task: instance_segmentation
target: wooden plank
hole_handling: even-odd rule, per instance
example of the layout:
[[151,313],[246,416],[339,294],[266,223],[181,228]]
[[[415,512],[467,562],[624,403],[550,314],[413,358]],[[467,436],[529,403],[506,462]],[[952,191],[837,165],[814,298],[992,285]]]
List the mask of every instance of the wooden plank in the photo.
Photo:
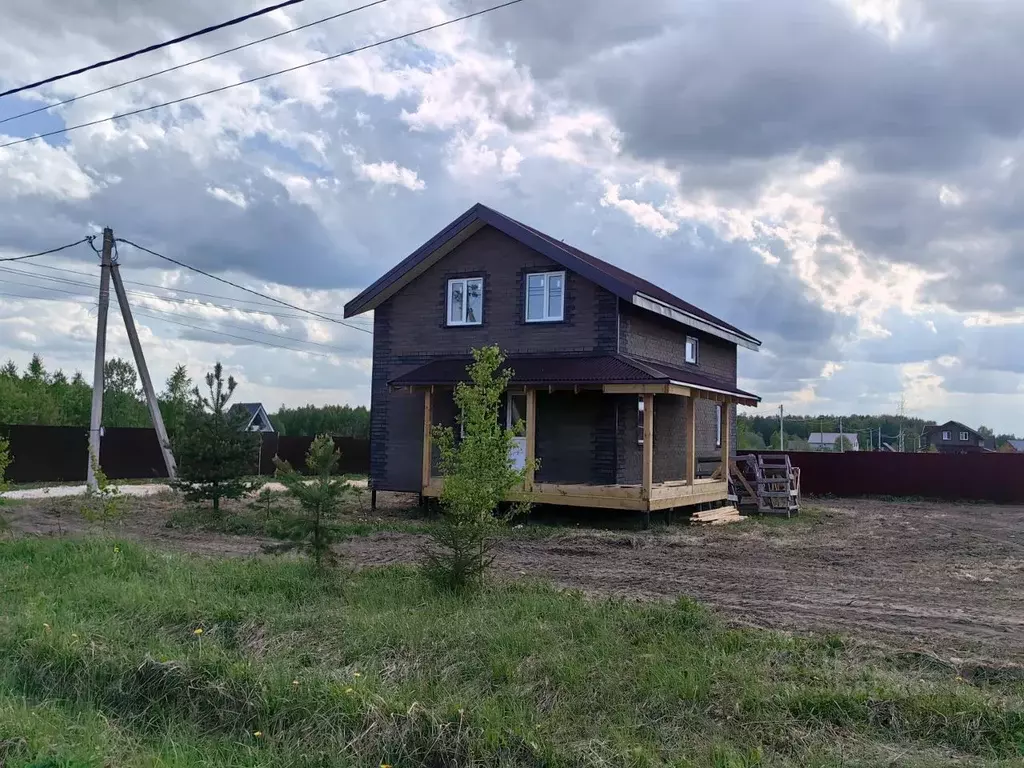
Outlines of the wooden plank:
[[431,483],[432,443],[431,428],[432,430],[432,401],[433,399],[431,390],[427,388],[424,392],[423,448],[422,461],[421,488],[425,489],[429,487]]
[[536,389],[531,388],[526,390],[526,464],[525,487],[527,491],[533,490],[535,478],[536,444]]
[[639,497],[628,498],[624,497],[613,497],[589,495],[583,496],[559,494],[552,495],[539,493],[535,485],[534,491],[530,492],[518,491],[510,493],[507,500],[512,501],[529,501],[536,504],[545,504],[591,508],[613,509],[637,511],[647,510],[647,502]]
[[653,511],[678,507],[685,507],[699,504],[726,500],[728,492],[724,489],[716,490],[701,490],[691,495],[674,497],[658,498],[650,500],[650,509]]
[[702,479],[693,484],[657,484],[652,488],[650,498],[655,499],[684,499],[691,496],[714,492],[723,494],[727,494],[727,483],[723,481],[715,481]]
[[654,436],[654,394],[644,394],[644,437],[642,461],[642,473],[643,499],[650,499],[653,482],[653,458]]
[[608,394],[667,394],[679,396],[689,396],[691,391],[688,387],[671,384],[649,384],[638,383],[634,384],[605,384],[602,388],[603,393]]
[[696,471],[695,422],[695,401],[694,397],[687,397],[684,402],[685,460],[684,480],[691,484],[695,481]]

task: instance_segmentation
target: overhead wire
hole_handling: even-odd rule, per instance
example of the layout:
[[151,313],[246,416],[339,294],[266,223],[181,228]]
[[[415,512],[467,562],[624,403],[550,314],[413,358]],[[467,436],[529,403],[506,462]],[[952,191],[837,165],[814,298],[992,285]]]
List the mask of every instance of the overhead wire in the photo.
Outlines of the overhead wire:
[[85,236],[81,240],[44,251],[20,256],[0,258],[0,262],[9,262],[20,261],[39,257],[59,252],[74,247],[90,240],[90,236]]
[[148,112],[228,90],[237,87],[261,81],[308,67],[405,39],[427,32],[435,30],[520,3],[525,0],[507,0],[505,2],[411,31],[360,46],[341,52],[265,74],[160,103],[70,126],[0,144],[0,149],[28,142],[63,134],[80,129]]
[[136,57],[140,55],[158,50],[235,25],[289,6],[304,2],[304,0],[283,0],[283,1],[231,19],[192,32],[163,42],[154,44],[60,74],[0,92],[0,98],[42,86]]
[[326,17],[214,53],[128,80],[75,96],[1,119],[0,124],[46,111],[120,88],[147,80],[160,75],[176,71],[232,53],[337,19],[384,3],[390,0],[372,0],[374,1]]
[[179,266],[231,286],[237,289],[268,300],[297,311],[303,312],[326,321],[345,326],[365,333],[372,334],[371,330],[298,306],[272,296],[259,292],[210,273],[154,251],[124,238],[118,238],[118,241],[132,246],[142,251]]

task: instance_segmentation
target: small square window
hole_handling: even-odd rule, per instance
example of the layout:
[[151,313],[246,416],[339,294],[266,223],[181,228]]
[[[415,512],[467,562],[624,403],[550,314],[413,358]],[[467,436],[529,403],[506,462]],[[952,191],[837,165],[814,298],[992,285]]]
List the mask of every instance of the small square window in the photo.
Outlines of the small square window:
[[645,406],[644,395],[638,396],[637,409],[637,441],[638,445],[644,445],[644,439]]
[[547,273],[536,273],[527,275],[525,289],[526,293],[525,312],[527,322],[543,322],[560,321],[564,319],[564,300],[565,272],[549,272]]
[[949,431],[943,431],[942,434],[942,439],[943,441],[947,441],[951,440],[951,432]]
[[448,280],[447,303],[447,319],[448,325],[478,325],[482,323],[483,278],[461,278]]
[[965,442],[969,441],[970,437],[969,432],[964,431],[960,431],[960,440],[961,442]]
[[685,354],[685,359],[686,363],[696,364],[698,361],[698,339],[694,337],[686,337]]

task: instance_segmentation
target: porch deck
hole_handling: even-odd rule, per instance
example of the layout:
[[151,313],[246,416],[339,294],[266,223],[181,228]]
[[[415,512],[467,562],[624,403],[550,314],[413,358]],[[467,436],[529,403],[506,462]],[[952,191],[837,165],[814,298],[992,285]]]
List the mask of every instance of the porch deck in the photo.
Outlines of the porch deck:
[[[725,500],[728,493],[727,482],[715,479],[696,479],[691,483],[684,481],[671,481],[651,484],[648,496],[642,484],[620,485],[600,485],[533,483],[531,491],[517,491],[509,495],[506,501],[529,501],[539,504],[545,504],[640,511],[647,512]],[[439,497],[443,487],[443,478],[434,475],[422,490],[425,497]]]

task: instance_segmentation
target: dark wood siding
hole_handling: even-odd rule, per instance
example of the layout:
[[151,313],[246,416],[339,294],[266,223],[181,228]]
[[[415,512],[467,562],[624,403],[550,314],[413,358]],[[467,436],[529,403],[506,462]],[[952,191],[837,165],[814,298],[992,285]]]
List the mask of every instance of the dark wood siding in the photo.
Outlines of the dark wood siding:
[[[418,492],[421,483],[423,395],[388,391],[387,381],[436,357],[468,355],[473,348],[496,343],[508,354],[579,354],[617,351],[617,298],[608,291],[571,272],[566,273],[564,322],[526,324],[524,314],[524,276],[527,272],[561,270],[556,263],[491,227],[483,228],[377,308],[375,313],[371,416],[371,478],[375,489]],[[451,277],[480,276],[484,277],[484,300],[481,326],[448,327],[446,323],[446,284]],[[609,413],[601,427],[612,458],[604,458],[608,478],[614,476],[613,412]]]

